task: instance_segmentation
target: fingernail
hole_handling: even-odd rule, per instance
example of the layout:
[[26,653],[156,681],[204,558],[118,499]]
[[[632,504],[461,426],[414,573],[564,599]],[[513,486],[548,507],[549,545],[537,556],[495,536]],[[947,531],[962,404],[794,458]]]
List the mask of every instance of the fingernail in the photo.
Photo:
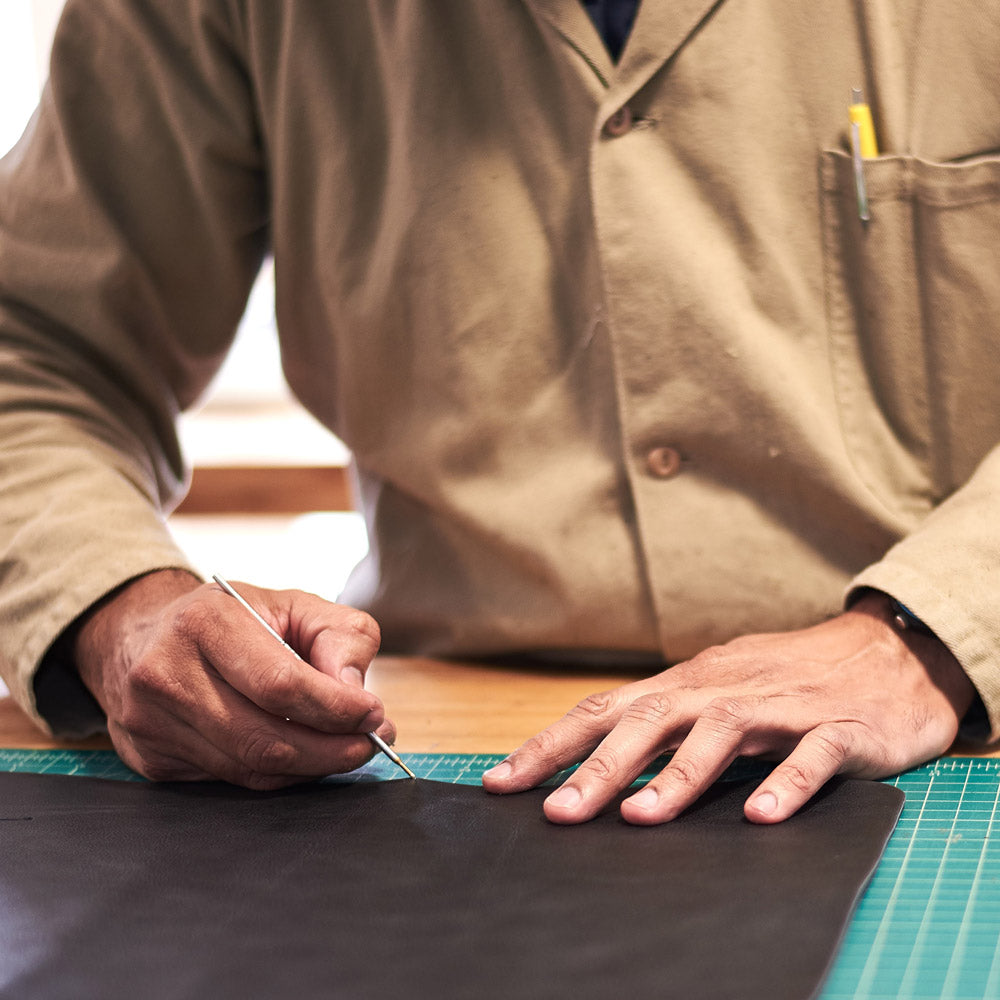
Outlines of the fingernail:
[[567,785],[563,785],[553,793],[545,799],[547,804],[559,808],[566,808],[575,806],[580,802],[582,797],[580,792],[577,788]]
[[513,771],[512,765],[508,761],[504,761],[483,773],[483,777],[487,777],[503,780],[509,777]]
[[357,667],[350,666],[343,669],[340,674],[340,680],[346,684],[360,688],[364,688],[364,677],[362,673]]
[[382,725],[385,720],[384,712],[381,707],[375,707],[369,711],[360,723],[358,727],[361,732],[374,732]]
[[751,805],[756,811],[762,815],[768,816],[774,813],[778,805],[778,801],[774,793],[768,791],[760,794],[752,801]]
[[631,805],[644,810],[648,810],[654,807],[659,800],[659,796],[655,788],[646,786],[627,800]]

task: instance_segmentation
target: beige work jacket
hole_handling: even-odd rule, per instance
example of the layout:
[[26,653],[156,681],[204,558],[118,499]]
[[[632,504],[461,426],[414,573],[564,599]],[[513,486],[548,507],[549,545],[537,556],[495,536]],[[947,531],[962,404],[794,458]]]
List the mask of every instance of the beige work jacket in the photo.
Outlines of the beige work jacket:
[[[15,697],[33,711],[33,671],[66,624],[116,584],[156,567],[184,565],[162,522],[186,481],[173,421],[199,397],[225,354],[262,255],[273,250],[284,372],[303,403],[351,446],[373,548],[343,595],[379,618],[387,649],[469,654],[539,650],[633,653],[674,662],[743,632],[797,628],[837,613],[852,586],[879,587],[904,601],[953,649],[1000,725],[1000,346],[1000,4],[993,0],[644,0],[620,63],[614,66],[577,0],[404,0],[338,3],[261,0],[82,0],[69,5],[54,48],[51,82],[25,138],[0,165],[0,660]],[[872,105],[881,154],[862,165],[871,221],[860,221],[846,109],[857,86]]]

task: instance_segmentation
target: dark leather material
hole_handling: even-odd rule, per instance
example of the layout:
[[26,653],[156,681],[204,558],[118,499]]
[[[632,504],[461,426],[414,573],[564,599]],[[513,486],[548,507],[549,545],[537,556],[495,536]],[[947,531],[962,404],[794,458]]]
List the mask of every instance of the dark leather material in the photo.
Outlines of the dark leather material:
[[0,774],[0,996],[7,998],[354,998],[735,998],[808,998],[818,989],[860,891],[871,875],[902,806],[901,792],[874,782],[836,781],[797,817],[777,827],[755,827],[742,819],[741,805],[753,785],[722,783],[677,822],[659,828],[630,828],[611,811],[580,827],[556,827],[542,819],[543,790],[500,799],[474,787],[408,780],[313,785],[275,793],[254,793],[221,785],[154,785],[18,773]]

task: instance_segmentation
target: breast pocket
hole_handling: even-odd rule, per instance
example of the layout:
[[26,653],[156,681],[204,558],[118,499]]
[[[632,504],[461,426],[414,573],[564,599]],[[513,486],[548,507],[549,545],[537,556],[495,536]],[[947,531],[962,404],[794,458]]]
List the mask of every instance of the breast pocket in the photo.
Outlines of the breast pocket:
[[935,163],[913,157],[889,156],[865,162],[865,177],[871,220],[860,221],[851,157],[839,151],[825,151],[821,159],[828,319],[833,376],[845,441],[859,475],[876,495],[894,509],[925,510],[960,486],[1000,438],[1000,156],[957,163]]

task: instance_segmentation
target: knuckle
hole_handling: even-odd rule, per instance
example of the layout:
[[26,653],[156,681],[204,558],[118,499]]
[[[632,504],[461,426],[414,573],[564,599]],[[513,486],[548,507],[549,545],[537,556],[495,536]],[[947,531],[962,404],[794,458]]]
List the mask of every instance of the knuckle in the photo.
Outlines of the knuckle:
[[664,778],[670,781],[675,785],[684,789],[695,789],[701,786],[703,777],[702,773],[693,760],[676,756],[668,765],[664,772]]
[[300,692],[295,667],[284,658],[270,663],[259,673],[256,681],[257,701],[264,709],[283,709],[295,701]]
[[240,785],[254,791],[270,791],[285,787],[296,782],[296,779],[285,776],[258,773],[253,771],[241,771],[234,778],[232,783]]
[[603,691],[589,695],[577,704],[570,714],[593,720],[602,720],[611,713],[616,700],[612,691]]
[[154,782],[165,782],[179,780],[186,776],[186,769],[181,768],[175,763],[165,759],[151,758],[143,758],[139,761],[136,769],[147,779]]
[[720,727],[742,733],[749,728],[753,715],[750,705],[744,700],[730,696],[719,696],[711,700],[705,707],[702,713],[702,717]]
[[767,659],[756,654],[756,639],[752,636],[744,636],[732,640],[724,645],[711,646],[698,653],[690,662],[696,669],[696,675],[703,683],[714,682],[719,683],[738,682],[744,686],[769,676],[772,668]]
[[154,742],[159,738],[165,710],[167,714],[175,713],[177,709],[186,707],[190,699],[182,686],[170,675],[162,670],[144,666],[131,672],[121,692],[119,702],[113,714],[115,723],[132,738]]
[[593,753],[587,761],[585,766],[589,776],[599,781],[613,783],[621,772],[621,761],[618,753],[610,747],[601,747]]
[[662,692],[653,692],[642,696],[631,702],[624,715],[631,721],[635,721],[651,727],[661,728],[665,722],[673,716],[676,710],[676,701]]
[[691,662],[697,664],[699,668],[703,668],[710,672],[714,668],[719,666],[732,657],[732,648],[722,645],[711,645],[698,652]]
[[224,619],[217,606],[204,600],[190,600],[176,609],[171,627],[174,633],[186,637],[222,637]]
[[380,629],[374,618],[362,611],[353,608],[339,607],[339,616],[333,619],[325,618],[321,627],[317,632],[312,652],[322,660],[334,664],[359,666],[365,669],[379,649],[381,641]]
[[813,730],[800,743],[799,750],[780,766],[780,779],[789,787],[805,795],[812,795],[831,774],[840,772],[851,754],[852,741],[844,726],[824,725]]
[[812,769],[800,763],[790,762],[783,765],[781,773],[782,780],[790,787],[803,794],[811,794],[815,789],[817,781]]
[[843,762],[849,757],[851,750],[851,742],[843,727],[829,726],[824,726],[813,731],[810,741],[813,745],[817,753],[839,764]]
[[545,764],[559,760],[560,744],[552,730],[546,729],[531,737],[523,744],[520,753],[536,759]]
[[277,774],[286,774],[294,768],[298,754],[294,746],[265,731],[253,730],[243,737],[238,746],[238,758],[248,771],[258,775],[273,777]]
[[378,648],[381,641],[381,632],[377,621],[370,615],[357,609],[351,609],[346,618],[344,626],[347,631],[361,641]]
[[158,782],[190,780],[203,772],[180,758],[146,745],[141,741],[134,740],[130,734],[123,734],[121,727],[117,724],[109,721],[109,731],[116,749],[123,762],[134,771],[151,781]]
[[115,722],[122,732],[128,735],[129,739],[147,742],[154,742],[158,735],[153,713],[149,712],[144,705],[131,698],[123,698]]
[[150,657],[144,657],[134,662],[128,672],[126,682],[126,691],[137,699],[157,699],[171,692],[176,686],[167,672],[156,658]]

